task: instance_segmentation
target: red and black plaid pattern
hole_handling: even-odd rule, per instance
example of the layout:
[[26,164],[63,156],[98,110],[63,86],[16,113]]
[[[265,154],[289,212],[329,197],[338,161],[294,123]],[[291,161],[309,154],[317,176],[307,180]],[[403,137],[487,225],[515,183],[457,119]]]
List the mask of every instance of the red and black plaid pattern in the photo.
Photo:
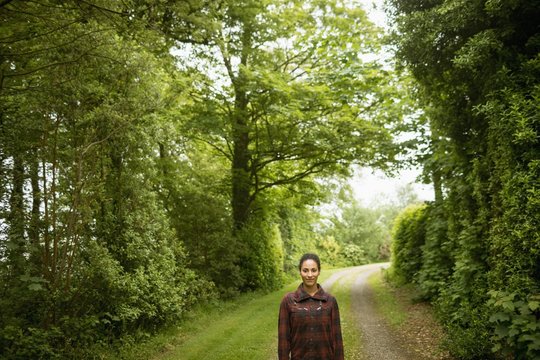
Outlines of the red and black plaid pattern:
[[344,356],[338,304],[335,298],[326,292],[319,286],[318,292],[312,296],[305,292],[301,283],[296,291],[285,295],[280,306],[278,325],[278,354],[279,360],[343,360]]

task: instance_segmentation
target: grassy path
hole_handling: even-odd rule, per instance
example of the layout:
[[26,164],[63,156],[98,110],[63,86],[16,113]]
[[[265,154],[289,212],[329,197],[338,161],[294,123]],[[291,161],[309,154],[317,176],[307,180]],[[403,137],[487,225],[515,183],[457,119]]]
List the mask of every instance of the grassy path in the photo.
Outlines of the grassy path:
[[358,360],[362,359],[361,351],[362,349],[360,341],[361,338],[359,329],[357,326],[357,318],[358,314],[353,313],[351,306],[351,288],[357,275],[361,270],[356,270],[341,278],[327,290],[337,298],[340,310],[340,315],[345,355],[345,359],[350,360]]
[[[280,301],[285,292],[294,290],[299,281],[278,291],[263,295],[251,294],[243,296],[238,300],[218,307],[211,307],[197,313],[181,327],[176,329],[168,335],[162,335],[161,339],[155,340],[153,346],[162,349],[148,358],[156,360],[172,359],[177,360],[236,360],[275,359],[277,351],[277,317]],[[350,287],[355,277],[349,275],[336,279],[328,290],[337,298],[340,308],[345,349],[347,359],[353,360],[360,359],[359,351],[358,332],[350,305]],[[318,280],[322,283],[332,275],[338,273],[340,269],[324,270]]]

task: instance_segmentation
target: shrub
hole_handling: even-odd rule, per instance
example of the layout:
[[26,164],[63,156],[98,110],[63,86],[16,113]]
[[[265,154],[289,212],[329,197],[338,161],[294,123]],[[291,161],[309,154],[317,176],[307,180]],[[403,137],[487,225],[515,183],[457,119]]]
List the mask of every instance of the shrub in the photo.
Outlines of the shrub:
[[408,207],[399,214],[395,221],[393,231],[392,256],[392,264],[396,272],[402,275],[406,282],[413,282],[417,280],[418,272],[420,271],[422,263],[422,247],[425,243],[425,232],[426,210],[427,206],[424,204],[416,204]]
[[253,290],[257,289],[272,290],[277,288],[283,284],[283,247],[280,230],[278,225],[261,219],[257,219],[246,225],[242,229],[238,231],[236,235],[238,243],[243,247],[239,265],[242,276],[240,287],[241,290]]
[[529,295],[525,298],[520,294],[516,292],[511,292],[491,290],[489,293],[491,297],[487,304],[492,307],[493,311],[489,321],[496,326],[492,336],[495,344],[492,350],[495,352],[501,351],[507,354],[513,354],[519,359],[535,359],[540,358],[540,294]]

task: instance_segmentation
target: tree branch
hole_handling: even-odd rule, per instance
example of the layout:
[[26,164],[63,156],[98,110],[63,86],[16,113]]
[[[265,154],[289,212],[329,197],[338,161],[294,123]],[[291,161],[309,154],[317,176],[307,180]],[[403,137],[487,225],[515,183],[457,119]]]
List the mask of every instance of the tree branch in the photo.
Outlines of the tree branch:
[[[197,137],[193,137],[194,140],[200,141],[205,143],[209,145],[215,150],[220,153],[224,156],[230,161],[232,162],[232,155],[228,153],[217,145],[208,140],[206,140],[202,138]],[[228,146],[229,150],[231,150],[230,147],[231,146]]]
[[[91,55],[92,55],[90,52],[85,52],[78,57],[72,60],[48,64],[26,71],[8,74],[3,74],[4,78],[11,77],[25,76],[53,67],[65,65],[69,64],[73,64],[78,62],[86,56]],[[99,56],[95,55],[94,56],[98,57]]]
[[78,0],[79,3],[83,3],[102,12],[104,12],[111,13],[117,15],[126,16],[129,14],[126,12],[121,12],[113,10],[108,8],[102,7],[90,2],[82,0]]
[[276,180],[272,182],[261,182],[259,187],[259,183],[257,180],[257,185],[254,191],[250,196],[250,202],[254,201],[257,195],[258,194],[266,189],[277,186],[289,184],[292,184],[313,174],[320,173],[324,170],[324,166],[329,165],[335,164],[335,161],[322,161],[314,164],[304,171],[295,174],[291,176]]

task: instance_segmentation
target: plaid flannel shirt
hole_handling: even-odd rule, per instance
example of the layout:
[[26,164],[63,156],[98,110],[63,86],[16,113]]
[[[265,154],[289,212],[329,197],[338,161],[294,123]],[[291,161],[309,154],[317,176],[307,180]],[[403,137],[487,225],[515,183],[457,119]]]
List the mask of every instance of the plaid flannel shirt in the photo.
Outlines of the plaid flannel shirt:
[[296,291],[285,295],[280,305],[278,325],[278,360],[344,360],[344,355],[338,304],[334,297],[326,292],[318,284],[319,290],[311,297],[303,288],[302,283]]

